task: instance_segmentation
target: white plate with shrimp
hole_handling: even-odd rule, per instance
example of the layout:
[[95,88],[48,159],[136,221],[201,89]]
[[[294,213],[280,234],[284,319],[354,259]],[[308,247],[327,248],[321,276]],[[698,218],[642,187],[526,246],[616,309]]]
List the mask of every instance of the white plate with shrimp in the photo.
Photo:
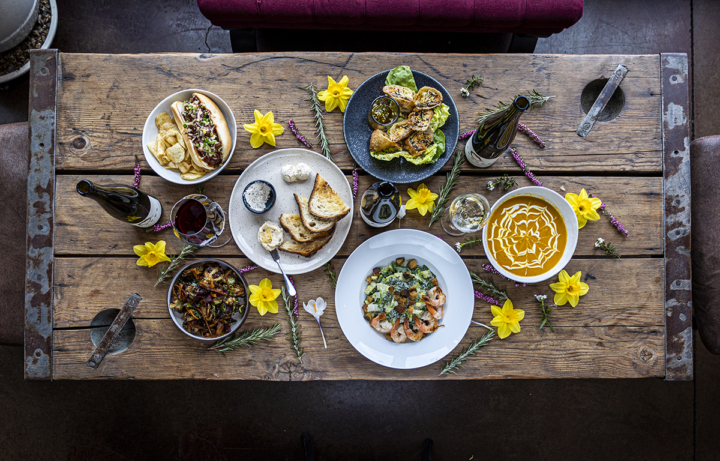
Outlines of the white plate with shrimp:
[[[471,322],[475,302],[472,281],[467,267],[455,249],[434,235],[421,231],[409,229],[399,229],[385,232],[365,241],[350,255],[339,275],[335,295],[336,314],[343,333],[357,351],[370,360],[380,365],[397,369],[414,369],[430,365],[444,358],[458,346],[464,337]],[[363,306],[366,299],[367,277],[373,275],[373,269],[387,266],[398,258],[405,258],[405,264],[412,259],[432,271],[446,300],[442,308],[442,318],[437,320],[439,328],[415,342],[409,339],[399,343],[388,340],[384,334],[375,330],[364,316]],[[417,337],[417,331],[409,332]]]

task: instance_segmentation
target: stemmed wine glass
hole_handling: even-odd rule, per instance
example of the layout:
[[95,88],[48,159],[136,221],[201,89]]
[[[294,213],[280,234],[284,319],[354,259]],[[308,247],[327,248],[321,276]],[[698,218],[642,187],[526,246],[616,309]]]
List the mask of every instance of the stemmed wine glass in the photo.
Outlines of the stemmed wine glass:
[[218,248],[227,244],[231,238],[220,245],[212,245],[222,233],[225,226],[226,214],[219,204],[206,196],[201,194],[191,194],[184,197],[174,205],[171,214],[171,219],[174,229],[182,241],[188,244],[200,247],[206,247]]
[[442,226],[446,233],[453,236],[461,236],[467,233],[475,233],[482,229],[486,224],[489,217],[490,207],[489,203],[485,197],[477,193],[462,194],[455,198],[447,208],[441,220]]

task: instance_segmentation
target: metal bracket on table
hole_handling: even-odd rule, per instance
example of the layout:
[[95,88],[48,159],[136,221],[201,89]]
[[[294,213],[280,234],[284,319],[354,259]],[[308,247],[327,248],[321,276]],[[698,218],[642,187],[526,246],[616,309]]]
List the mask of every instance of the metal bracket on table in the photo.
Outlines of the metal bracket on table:
[[100,342],[86,364],[89,368],[97,369],[107,353],[112,344],[121,332],[123,328],[134,312],[142,299],[139,294],[133,292],[129,297]]
[[593,127],[599,116],[623,80],[629,69],[620,63],[612,75],[588,112],[585,118],[576,132],[579,137],[586,137]]

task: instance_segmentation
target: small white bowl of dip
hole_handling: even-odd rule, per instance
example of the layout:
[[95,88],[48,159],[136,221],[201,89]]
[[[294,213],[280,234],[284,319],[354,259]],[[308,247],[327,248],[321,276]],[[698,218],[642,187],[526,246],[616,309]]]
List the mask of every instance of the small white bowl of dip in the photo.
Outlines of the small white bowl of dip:
[[[549,279],[561,271],[567,264],[573,256],[577,244],[578,232],[578,221],[573,209],[563,196],[550,189],[536,186],[528,186],[511,191],[498,200],[491,208],[488,223],[483,229],[482,238],[484,251],[491,265],[502,275],[514,281],[521,283],[538,283]],[[493,219],[493,213],[507,201],[518,196],[525,196],[538,198],[552,205],[563,219],[567,236],[565,247],[562,256],[558,262],[547,271],[541,274],[532,276],[521,276],[508,271],[498,263],[488,247],[488,230]]]

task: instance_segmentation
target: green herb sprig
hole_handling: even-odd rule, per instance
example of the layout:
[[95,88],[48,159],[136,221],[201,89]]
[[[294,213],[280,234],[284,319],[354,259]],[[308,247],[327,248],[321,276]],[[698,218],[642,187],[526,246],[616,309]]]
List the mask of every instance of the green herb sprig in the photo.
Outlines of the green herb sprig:
[[322,113],[322,107],[317,96],[317,92],[311,82],[310,84],[305,87],[299,87],[309,93],[309,97],[304,100],[306,101],[310,101],[311,105],[311,110],[315,119],[316,131],[316,137],[318,140],[323,155],[330,160],[333,161],[330,148],[330,143],[325,133],[324,117]]
[[290,342],[295,353],[301,364],[304,353],[304,349],[300,348],[301,338],[301,328],[297,317],[294,312],[294,304],[291,300],[291,298],[286,291],[284,285],[281,288],[281,295],[283,300],[284,306],[289,318],[289,323],[290,331],[286,337]]
[[461,89],[461,96],[465,97],[469,96],[469,92],[473,90],[475,86],[481,86],[484,81],[484,79],[478,76],[477,77],[473,74],[470,79],[465,81],[466,86]]
[[466,246],[470,246],[482,243],[482,239],[480,237],[474,238],[466,237],[464,242],[456,242],[455,246],[458,253],[461,253],[462,248]]
[[[533,89],[522,95],[528,98],[530,104],[529,108],[541,108],[549,99],[555,96],[545,96]],[[477,123],[482,123],[486,118],[497,113],[508,109],[513,103],[506,103],[500,100],[495,108],[487,108],[481,113]]]
[[267,328],[258,328],[229,336],[217,342],[206,350],[215,351],[225,356],[225,352],[230,352],[245,346],[250,347],[261,341],[274,341],[273,337],[281,331],[281,325],[276,323],[272,326]]
[[490,295],[498,301],[502,301],[509,298],[506,291],[498,289],[494,284],[483,279],[476,273],[474,271],[470,271],[471,277],[474,284],[478,286],[482,289],[490,293]]
[[498,188],[502,187],[506,191],[507,191],[514,186],[518,185],[514,178],[510,177],[505,173],[501,178],[497,178],[496,180],[488,182],[488,190],[493,191],[496,187]]
[[446,181],[439,194],[432,213],[430,219],[429,227],[435,222],[441,218],[443,213],[445,210],[445,205],[448,200],[449,195],[457,185],[458,178],[460,174],[460,169],[465,160],[465,156],[462,150],[458,149],[455,153],[454,163],[451,171],[446,174]]
[[458,355],[445,363],[441,370],[440,375],[452,373],[456,375],[456,372],[470,356],[474,355],[480,348],[487,345],[495,335],[495,331],[491,329],[479,339],[474,341]]
[[205,187],[200,185],[197,185],[195,189],[196,194],[205,194]]
[[595,243],[595,247],[604,250],[607,255],[620,260],[621,256],[620,254],[616,249],[610,242],[605,242],[603,238],[598,238]]
[[187,258],[195,253],[200,248],[192,245],[183,244],[181,251],[178,255],[171,256],[171,261],[158,272],[158,278],[155,287],[162,283],[166,282],[170,277],[174,271],[178,269],[180,265],[184,263]]
[[541,329],[546,325],[548,325],[550,329],[554,332],[554,328],[550,322],[551,314],[551,308],[545,302],[548,296],[544,295],[535,295],[536,300],[537,300],[541,307],[541,311],[542,315],[541,321],[539,325],[539,329]]
[[336,273],[333,272],[332,267],[330,262],[328,262],[325,266],[326,271],[333,284],[334,287],[338,286],[337,285],[337,277]]

